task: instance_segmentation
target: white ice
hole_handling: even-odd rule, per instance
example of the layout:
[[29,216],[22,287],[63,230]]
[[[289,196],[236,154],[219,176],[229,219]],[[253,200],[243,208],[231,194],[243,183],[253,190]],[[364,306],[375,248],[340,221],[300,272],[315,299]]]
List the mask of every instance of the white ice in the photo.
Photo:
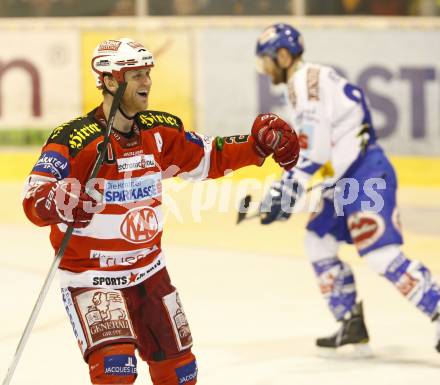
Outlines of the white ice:
[[[333,332],[336,326],[319,293],[312,270],[305,257],[301,244],[305,216],[264,229],[252,220],[235,227],[233,213],[223,214],[205,212],[202,223],[188,222],[181,224],[170,217],[163,244],[172,281],[179,291],[192,331],[199,368],[199,384],[206,385],[238,384],[243,385],[354,385],[412,385],[418,382],[427,385],[440,384],[440,355],[434,349],[434,325],[422,314],[403,299],[389,283],[368,269],[367,265],[346,248],[343,253],[353,266],[366,314],[374,357],[369,359],[325,359],[318,356],[314,344],[314,338]],[[4,378],[19,339],[51,262],[52,252],[47,239],[47,229],[37,228],[26,222],[19,210],[18,186],[3,186],[11,195],[11,207],[3,209],[0,225],[2,244],[0,260],[0,379]],[[15,385],[89,384],[88,367],[83,362],[62,305],[56,277],[11,383]],[[410,228],[407,252],[430,265],[438,279],[440,273],[438,237],[418,233],[419,225],[407,218]],[[145,364],[139,360],[137,384],[149,384],[148,371]],[[403,205],[408,214],[414,207],[408,203]]]

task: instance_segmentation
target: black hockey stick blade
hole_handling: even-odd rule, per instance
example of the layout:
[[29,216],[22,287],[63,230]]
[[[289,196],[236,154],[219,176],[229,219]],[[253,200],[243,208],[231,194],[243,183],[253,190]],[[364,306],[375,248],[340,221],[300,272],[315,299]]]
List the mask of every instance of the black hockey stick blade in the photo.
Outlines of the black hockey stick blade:
[[247,216],[251,200],[252,200],[251,195],[246,195],[245,197],[241,199],[238,209],[238,214],[236,224],[238,224],[245,220],[246,216]]

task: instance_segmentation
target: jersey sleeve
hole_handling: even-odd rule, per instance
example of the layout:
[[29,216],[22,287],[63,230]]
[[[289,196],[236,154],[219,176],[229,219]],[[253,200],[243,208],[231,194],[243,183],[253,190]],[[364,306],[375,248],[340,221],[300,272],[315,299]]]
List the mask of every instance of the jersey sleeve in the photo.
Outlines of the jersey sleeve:
[[163,131],[163,148],[162,167],[165,172],[165,177],[178,176],[184,179],[193,180],[203,180],[209,178],[219,178],[234,170],[251,165],[261,166],[264,161],[254,150],[254,142],[252,137],[248,135],[240,135],[224,137],[219,137],[203,136],[197,133],[180,130],[179,131],[165,128]]
[[43,226],[47,224],[40,219],[35,210],[35,199],[34,192],[43,184],[63,179],[69,177],[71,172],[71,161],[69,156],[68,149],[64,146],[57,144],[50,143],[45,145],[42,149],[41,153],[37,161],[33,167],[29,175],[26,179],[23,191],[23,208],[26,215],[30,221],[39,226]]
[[[72,151],[73,145],[69,143],[70,137],[62,126],[53,131],[44,145],[38,158],[25,182],[23,192],[23,208],[26,215],[30,221],[39,226],[44,226],[48,224],[41,220],[35,210],[35,199],[34,192],[43,184],[53,182],[68,178],[74,178],[83,184],[89,171],[87,167],[78,167],[78,158],[83,158],[88,156],[85,151],[81,153]],[[90,164],[90,162],[83,162],[82,164]]]

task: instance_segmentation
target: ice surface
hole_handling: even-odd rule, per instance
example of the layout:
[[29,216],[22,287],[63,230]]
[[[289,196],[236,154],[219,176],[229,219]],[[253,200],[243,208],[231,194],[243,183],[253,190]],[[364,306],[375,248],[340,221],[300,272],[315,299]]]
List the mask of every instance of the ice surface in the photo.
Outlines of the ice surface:
[[[314,346],[314,338],[334,331],[336,326],[320,295],[311,269],[305,257],[301,244],[306,216],[300,215],[286,223],[264,228],[252,220],[235,227],[233,213],[203,212],[203,223],[198,223],[187,218],[184,224],[169,216],[163,244],[172,281],[179,291],[192,330],[199,367],[199,384],[214,385],[234,384],[245,385],[316,385],[320,384],[357,385],[412,385],[417,382],[429,385],[440,384],[440,355],[434,351],[434,325],[402,298],[388,282],[377,276],[348,248],[342,249],[342,256],[352,264],[364,304],[374,357],[370,359],[325,359],[318,356]],[[2,246],[0,260],[0,379],[3,379],[48,269],[53,255],[47,237],[47,229],[37,228],[26,222],[20,211],[19,185],[0,185],[10,204],[4,207],[0,220]],[[52,286],[22,357],[11,384],[56,385],[89,384],[88,369],[81,357],[63,308],[56,279]],[[432,191],[417,191],[422,207],[432,207],[418,218],[418,206],[402,191],[403,223],[407,225],[405,250],[410,257],[423,260],[439,279],[440,273],[440,241],[438,235],[438,206],[431,198]],[[150,384],[146,365],[139,360],[138,384]],[[182,192],[176,201],[185,206],[188,197]],[[422,229],[430,224],[431,233]]]

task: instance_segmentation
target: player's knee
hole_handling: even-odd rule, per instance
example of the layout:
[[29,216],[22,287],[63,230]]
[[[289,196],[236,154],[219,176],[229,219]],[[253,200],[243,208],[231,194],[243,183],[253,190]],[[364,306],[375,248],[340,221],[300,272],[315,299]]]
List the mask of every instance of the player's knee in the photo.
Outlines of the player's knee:
[[93,384],[109,384],[113,385],[128,384],[133,384],[137,376],[137,372],[135,352],[135,348],[133,344],[117,344],[113,345],[108,345],[94,351],[90,354],[88,360],[90,377]]
[[368,266],[374,271],[383,276],[391,264],[401,253],[400,246],[396,244],[393,245],[388,245],[371,251],[362,257],[367,261]]
[[194,385],[197,381],[197,365],[195,357],[190,351],[176,358],[159,361],[148,361],[151,379],[154,385]]
[[315,233],[311,231],[307,231],[305,236],[304,245],[306,253],[312,263],[315,262],[326,259],[331,258],[336,256],[338,251],[338,241],[332,235],[328,234],[321,238]]

